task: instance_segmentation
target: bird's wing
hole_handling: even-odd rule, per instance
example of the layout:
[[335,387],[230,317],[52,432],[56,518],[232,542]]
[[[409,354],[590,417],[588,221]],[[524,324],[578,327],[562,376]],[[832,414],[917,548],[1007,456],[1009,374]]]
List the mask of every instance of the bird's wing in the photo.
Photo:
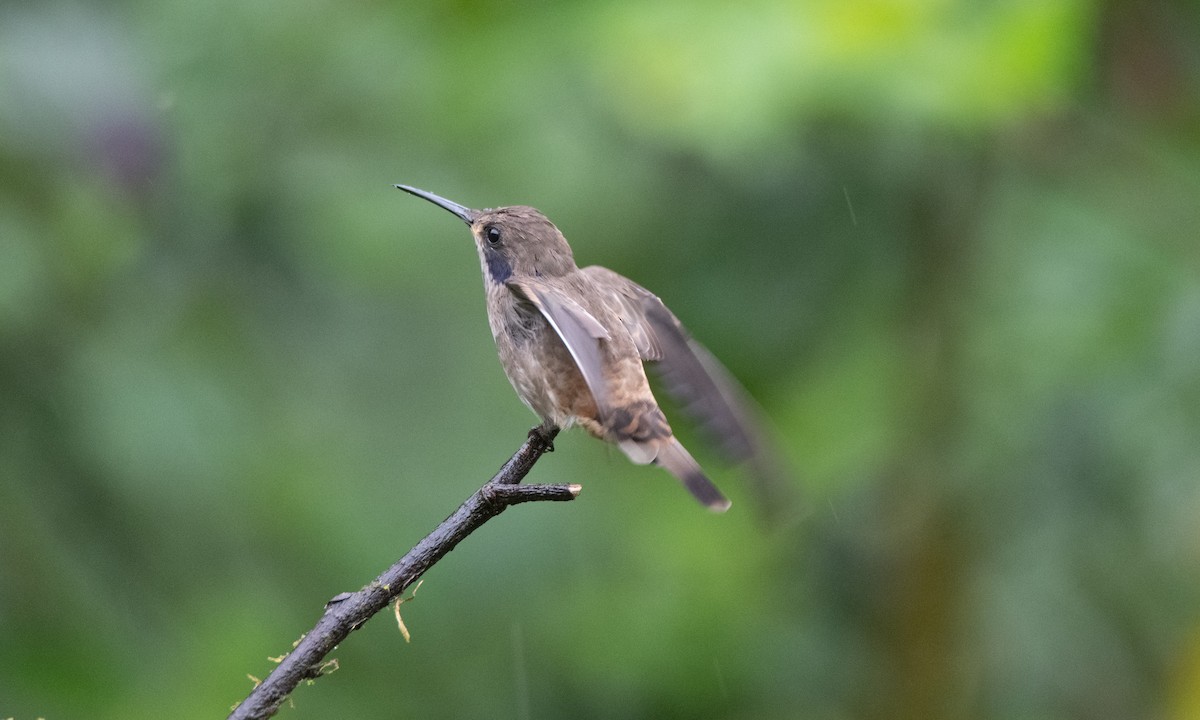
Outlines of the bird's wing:
[[612,339],[608,332],[600,322],[578,303],[559,290],[545,283],[529,279],[511,281],[506,285],[517,297],[530,303],[540,311],[563,342],[577,365],[602,415],[609,406],[602,370],[600,341]]
[[667,391],[704,429],[731,459],[741,461],[752,457],[756,447],[756,429],[746,409],[747,398],[743,389],[708,351],[691,337],[679,321],[657,296],[634,282],[606,268],[594,266],[582,270],[607,291],[604,297],[617,299],[619,316],[633,337],[643,360],[654,363]]
[[765,505],[770,505],[774,498],[787,491],[779,462],[757,420],[756,406],[744,389],[712,354],[692,337],[675,316],[656,295],[630,280],[606,268],[591,265],[581,271],[607,291],[605,297],[618,299],[617,312],[634,339],[642,360],[652,363],[668,394],[700,425],[702,430],[731,461],[750,462],[761,486],[759,493]]

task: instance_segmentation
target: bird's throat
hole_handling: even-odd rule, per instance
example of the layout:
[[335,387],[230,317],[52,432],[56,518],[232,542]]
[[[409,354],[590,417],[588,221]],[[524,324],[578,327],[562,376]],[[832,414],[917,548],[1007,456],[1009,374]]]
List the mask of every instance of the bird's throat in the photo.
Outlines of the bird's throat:
[[503,285],[512,275],[512,267],[504,257],[495,252],[484,251],[484,259],[488,274],[493,282]]

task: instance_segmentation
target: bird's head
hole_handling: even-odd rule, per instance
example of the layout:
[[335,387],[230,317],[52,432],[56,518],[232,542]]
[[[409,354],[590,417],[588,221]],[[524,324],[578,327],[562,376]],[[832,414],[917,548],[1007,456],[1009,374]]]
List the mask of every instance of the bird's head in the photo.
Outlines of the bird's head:
[[527,206],[512,206],[493,209],[473,210],[423,190],[404,185],[395,185],[399,189],[427,200],[450,212],[467,224],[473,234],[486,280],[504,285],[511,277],[551,277],[563,275],[575,269],[573,254],[565,238],[555,225],[538,210]]

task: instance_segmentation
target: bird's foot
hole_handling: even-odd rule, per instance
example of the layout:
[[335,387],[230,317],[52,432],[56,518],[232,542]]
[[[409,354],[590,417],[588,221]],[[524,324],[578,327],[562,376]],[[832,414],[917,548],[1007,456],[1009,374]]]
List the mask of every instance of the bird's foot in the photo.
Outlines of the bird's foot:
[[553,441],[559,431],[558,427],[549,423],[545,423],[531,429],[528,434],[529,438],[538,442],[542,445],[544,452],[554,452],[555,449]]

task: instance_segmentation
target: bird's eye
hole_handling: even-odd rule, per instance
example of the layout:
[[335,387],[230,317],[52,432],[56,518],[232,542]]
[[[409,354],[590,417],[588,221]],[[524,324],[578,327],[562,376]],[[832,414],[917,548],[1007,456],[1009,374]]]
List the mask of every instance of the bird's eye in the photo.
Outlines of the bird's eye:
[[494,226],[490,226],[485,229],[485,235],[489,243],[493,245],[499,243],[501,237],[501,233],[500,229]]

